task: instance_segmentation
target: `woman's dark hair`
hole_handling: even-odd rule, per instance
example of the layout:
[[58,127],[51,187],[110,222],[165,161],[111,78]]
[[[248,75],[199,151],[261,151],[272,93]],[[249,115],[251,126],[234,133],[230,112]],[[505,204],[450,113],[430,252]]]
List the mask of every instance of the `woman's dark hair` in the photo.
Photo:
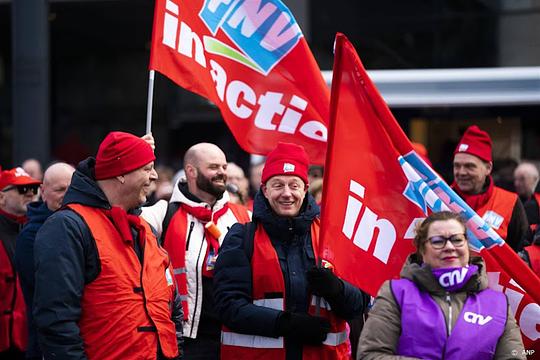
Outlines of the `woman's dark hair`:
[[427,238],[429,228],[432,223],[438,221],[455,220],[459,222],[463,227],[466,237],[466,222],[460,214],[449,211],[439,211],[431,214],[423,221],[416,227],[414,241],[413,239],[413,244],[417,250],[417,254],[421,255],[423,252]]

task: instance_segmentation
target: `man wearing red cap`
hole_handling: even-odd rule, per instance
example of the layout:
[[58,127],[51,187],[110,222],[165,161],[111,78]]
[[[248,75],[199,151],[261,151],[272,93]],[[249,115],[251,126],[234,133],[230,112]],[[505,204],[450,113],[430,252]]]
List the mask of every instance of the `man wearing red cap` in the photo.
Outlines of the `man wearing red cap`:
[[26,307],[23,296],[18,275],[15,270],[14,255],[17,236],[26,220],[27,206],[37,193],[40,181],[32,178],[20,167],[0,172],[0,359],[23,359],[27,344]]
[[143,216],[155,227],[162,230],[163,245],[170,255],[183,305],[184,315],[185,357],[191,359],[219,359],[219,344],[221,324],[214,309],[213,290],[213,269],[218,250],[229,227],[238,222],[247,222],[251,219],[248,210],[242,206],[230,203],[226,190],[227,172],[227,163],[225,155],[219,147],[210,143],[198,143],[189,148],[184,157],[184,167],[186,179],[180,179],[174,188],[169,204],[163,201],[159,202],[151,208],[143,209]]
[[[214,290],[216,309],[224,324],[221,339],[221,356],[223,360],[236,359],[350,359],[348,337],[345,321],[354,318],[362,313],[367,304],[364,296],[360,290],[335,276],[330,267],[320,268],[314,266],[318,263],[317,257],[320,209],[308,191],[308,157],[303,147],[287,143],[281,143],[268,155],[261,179],[262,185],[254,200],[253,222],[244,225],[236,223],[227,234],[217,260],[214,279]],[[316,306],[317,302],[321,305],[317,313]]]
[[100,145],[96,158],[89,158],[78,165],[63,201],[63,206],[48,219],[37,234],[34,248],[35,270],[34,317],[44,359],[175,359],[180,357],[182,311],[179,297],[177,293],[168,255],[159,245],[153,230],[139,215],[141,205],[145,202],[152,183],[158,178],[153,166],[155,157],[149,142],[130,134],[121,132],[110,132]]
[[492,158],[492,141],[488,134],[474,124],[467,129],[455,150],[453,163],[454,181],[452,187],[467,203],[472,208],[517,252],[522,250],[525,237],[527,233],[528,223],[524,209],[517,195],[494,185],[491,173],[493,167]]

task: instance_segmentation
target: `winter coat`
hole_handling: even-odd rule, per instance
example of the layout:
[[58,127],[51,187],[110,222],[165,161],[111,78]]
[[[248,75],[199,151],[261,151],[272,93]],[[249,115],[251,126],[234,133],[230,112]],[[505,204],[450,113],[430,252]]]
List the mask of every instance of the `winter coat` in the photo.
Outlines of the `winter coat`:
[[[409,359],[402,356],[395,355],[401,332],[401,309],[397,303],[391,288],[389,280],[382,285],[360,337],[357,359]],[[411,256],[401,272],[401,277],[413,281],[419,289],[427,291],[439,306],[444,316],[445,322],[448,323],[450,306],[452,307],[454,314],[460,314],[468,293],[477,293],[489,287],[484,261],[476,256],[471,262],[479,267],[478,273],[469,280],[460,291],[452,293],[449,306],[446,300],[446,290],[441,287],[428,266],[422,266],[415,262],[415,256]],[[525,359],[520,332],[509,306],[508,307],[504,331],[498,342],[494,359]],[[453,329],[459,316],[452,316],[451,329]]]
[[[216,265],[214,280],[215,308],[223,323],[232,331],[269,337],[278,337],[276,326],[281,311],[254,305],[252,301],[251,264],[251,256],[244,247],[245,225],[237,224],[229,230],[220,251]],[[254,221],[262,225],[278,255],[285,285],[285,311],[308,313],[309,297],[306,271],[315,266],[315,258],[311,238],[311,224],[321,211],[310,193],[306,196],[299,215],[293,218],[280,217],[274,213],[264,195],[259,191],[255,197],[253,217]],[[363,296],[360,290],[343,281],[344,285],[342,299],[339,304],[332,304],[332,309],[336,315],[345,320],[349,320],[361,314],[365,305]],[[285,339],[286,359],[302,359],[302,344]]]
[[41,351],[40,351],[32,313],[34,292],[34,245],[37,232],[48,218],[53,213],[42,200],[38,202],[33,202],[27,205],[27,216],[28,220],[17,237],[15,253],[15,265],[17,270],[27,309],[28,333],[28,347],[26,353],[27,357],[32,357],[41,358]]
[[[34,249],[34,261],[36,272],[33,316],[37,327],[40,346],[46,359],[87,359],[78,324],[82,312],[81,301],[85,286],[97,278],[101,270],[101,266],[96,244],[87,225],[79,214],[64,207],[69,204],[79,204],[93,208],[110,209],[111,207],[105,195],[99,187],[94,177],[95,159],[89,158],[79,164],[64,198],[63,208],[51,215],[37,234]],[[178,346],[182,343],[181,323],[182,315],[180,299],[177,295],[173,305],[172,320],[176,325]],[[142,251],[138,248],[137,231],[132,231],[135,245],[134,249],[140,258]],[[137,216],[141,211],[137,209],[131,212]]]

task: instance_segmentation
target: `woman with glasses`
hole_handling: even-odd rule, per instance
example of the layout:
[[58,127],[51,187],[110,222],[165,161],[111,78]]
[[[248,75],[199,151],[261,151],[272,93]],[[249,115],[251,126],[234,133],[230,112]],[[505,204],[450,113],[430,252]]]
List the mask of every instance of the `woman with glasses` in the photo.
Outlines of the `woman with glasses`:
[[505,294],[489,289],[484,260],[470,255],[464,220],[456,213],[445,211],[431,214],[417,228],[414,243],[417,251],[410,256],[400,275],[400,279],[387,281],[382,286],[360,337],[358,359],[390,359],[394,358],[447,359],[526,359],[520,333]]

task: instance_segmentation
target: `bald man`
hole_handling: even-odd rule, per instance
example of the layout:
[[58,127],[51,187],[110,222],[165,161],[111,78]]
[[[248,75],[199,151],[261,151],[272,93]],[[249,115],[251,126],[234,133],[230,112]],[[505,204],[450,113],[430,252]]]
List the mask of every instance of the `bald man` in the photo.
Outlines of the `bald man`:
[[225,154],[218,146],[210,143],[198,143],[187,150],[184,160],[185,179],[180,179],[175,185],[169,203],[161,201],[151,207],[143,209],[143,217],[160,232],[163,245],[170,255],[179,289],[183,300],[185,349],[184,359],[219,359],[221,324],[214,310],[213,289],[213,270],[218,250],[228,229],[237,222],[244,223],[250,221],[250,213],[241,205],[232,204],[226,191],[227,173],[227,162]]
[[28,221],[24,226],[16,241],[15,259],[15,263],[18,273],[27,309],[27,313],[29,334],[29,340],[26,359],[41,359],[41,352],[39,349],[35,327],[33,323],[32,310],[32,302],[34,291],[34,245],[36,234],[48,217],[61,206],[64,195],[71,181],[71,178],[75,170],[70,164],[59,162],[48,167],[45,172],[43,178],[43,182],[40,187],[41,191],[42,201],[33,202],[27,205],[27,210]]
[[534,164],[527,162],[523,162],[514,170],[514,185],[517,193],[524,206],[527,217],[532,229],[536,228],[537,224],[540,223],[540,194],[536,194],[535,190],[539,180],[539,172],[537,168]]

